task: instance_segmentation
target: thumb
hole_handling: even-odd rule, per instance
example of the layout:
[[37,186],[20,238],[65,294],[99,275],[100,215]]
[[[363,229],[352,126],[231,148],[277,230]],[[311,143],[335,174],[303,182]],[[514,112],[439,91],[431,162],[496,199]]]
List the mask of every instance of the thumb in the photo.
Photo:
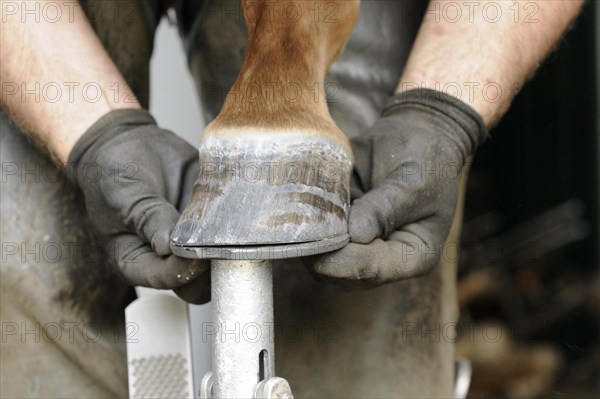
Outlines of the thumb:
[[367,244],[378,238],[387,238],[392,232],[405,224],[420,219],[422,213],[416,205],[418,192],[405,187],[398,179],[391,177],[386,179],[379,185],[360,198],[354,201],[350,210],[349,221],[349,232],[352,243]]
[[157,196],[153,196],[136,203],[130,213],[137,235],[150,245],[154,252],[159,256],[166,256],[171,254],[170,243],[170,236],[179,218],[179,214],[175,207],[164,198]]

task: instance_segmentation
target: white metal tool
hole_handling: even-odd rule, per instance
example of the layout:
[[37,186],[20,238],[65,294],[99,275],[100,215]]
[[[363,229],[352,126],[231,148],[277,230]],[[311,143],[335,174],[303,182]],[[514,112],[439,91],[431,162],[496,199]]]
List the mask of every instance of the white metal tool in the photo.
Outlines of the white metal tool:
[[138,298],[125,309],[126,325],[129,398],[194,398],[190,329],[187,304],[170,291],[162,291],[137,287]]

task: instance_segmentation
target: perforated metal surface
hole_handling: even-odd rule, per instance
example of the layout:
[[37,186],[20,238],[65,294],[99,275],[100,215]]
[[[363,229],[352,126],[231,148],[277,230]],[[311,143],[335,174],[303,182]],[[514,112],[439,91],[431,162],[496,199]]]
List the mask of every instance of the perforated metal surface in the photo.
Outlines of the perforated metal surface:
[[133,383],[134,392],[131,393],[134,398],[183,398],[188,396],[187,388],[189,383],[187,380],[188,372],[185,358],[180,355],[167,355],[165,356],[154,356],[132,360],[130,365],[133,369],[133,377],[135,380]]

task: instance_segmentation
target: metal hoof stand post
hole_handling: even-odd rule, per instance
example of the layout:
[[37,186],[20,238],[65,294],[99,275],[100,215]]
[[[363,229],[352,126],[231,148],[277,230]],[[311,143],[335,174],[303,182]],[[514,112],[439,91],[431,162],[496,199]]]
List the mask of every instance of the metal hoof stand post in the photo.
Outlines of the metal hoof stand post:
[[272,260],[329,252],[341,247],[348,242],[348,235],[332,239],[300,244],[261,246],[175,248],[176,254],[184,257],[211,259],[211,275],[214,333],[212,336],[213,356],[212,372],[207,373],[202,380],[200,398],[265,398],[292,399],[293,395],[290,386],[286,380],[275,375]]

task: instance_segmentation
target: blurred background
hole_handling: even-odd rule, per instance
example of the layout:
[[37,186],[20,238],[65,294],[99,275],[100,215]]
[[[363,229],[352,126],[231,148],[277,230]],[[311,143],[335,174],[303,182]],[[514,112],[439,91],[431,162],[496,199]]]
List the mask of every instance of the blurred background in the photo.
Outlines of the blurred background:
[[600,397],[600,343],[598,338],[600,325],[599,234],[599,106],[600,37],[599,33],[600,9],[597,1],[589,1],[573,29],[564,38],[556,50],[518,96],[509,112],[492,134],[493,138],[478,151],[469,180],[458,285],[462,327],[467,328],[471,322],[484,327],[487,322],[502,326],[502,337],[494,344],[463,335],[457,346],[458,352],[473,362],[473,377],[470,396],[475,398]]
[[[469,179],[459,272],[458,290],[461,314],[457,352],[472,361],[473,369],[470,398],[600,398],[600,241],[598,228],[600,205],[600,111],[599,107],[600,79],[600,8],[597,1],[589,1],[574,27],[561,42],[557,49],[517,97],[510,111],[492,134],[492,138],[477,153]],[[151,110],[161,126],[176,131],[196,146],[203,126],[199,105],[176,28],[164,18],[157,32],[151,72]],[[209,347],[195,341],[194,354],[196,381],[210,368]],[[192,306],[192,322],[196,327],[209,318],[210,305]],[[487,325],[493,325],[500,335],[485,340],[469,338]]]
[[556,50],[518,96],[509,112],[492,134],[493,138],[478,151],[469,180],[459,273],[459,295],[462,325],[491,323],[502,326],[503,337],[494,345],[462,336],[457,348],[459,352],[472,361],[474,374],[470,394],[474,398],[508,397],[513,398],[548,397],[600,397],[600,327],[599,233],[598,229],[600,177],[599,93],[600,49],[600,8],[597,1],[589,1],[574,27],[563,39]]

